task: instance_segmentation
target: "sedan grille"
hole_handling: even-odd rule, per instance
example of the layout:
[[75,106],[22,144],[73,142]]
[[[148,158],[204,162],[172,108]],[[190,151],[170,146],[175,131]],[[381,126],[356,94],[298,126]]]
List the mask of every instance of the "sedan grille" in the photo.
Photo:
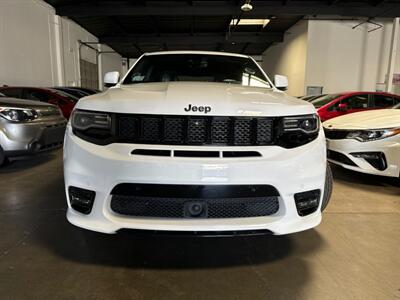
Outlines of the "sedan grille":
[[325,135],[327,139],[333,139],[331,140],[341,139],[345,139],[347,136],[349,132],[350,131],[342,130],[334,130],[324,129]]

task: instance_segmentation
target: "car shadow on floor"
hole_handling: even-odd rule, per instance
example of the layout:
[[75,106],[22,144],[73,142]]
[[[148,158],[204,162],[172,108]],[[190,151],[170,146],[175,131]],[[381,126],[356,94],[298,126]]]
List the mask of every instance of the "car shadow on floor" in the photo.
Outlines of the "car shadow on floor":
[[[177,298],[173,290],[177,290],[188,299],[204,299],[204,287],[207,293],[223,293],[226,299],[302,299],[301,293],[315,278],[310,261],[315,258],[315,254],[328,247],[322,235],[314,229],[299,233],[283,236],[221,237],[216,238],[163,236],[124,231],[114,235],[108,235],[92,232],[75,227],[65,220],[65,212],[52,212],[30,236],[24,249],[25,255],[34,254],[30,259],[33,263],[30,267],[34,270],[63,270],[63,278],[79,280],[76,276],[91,279],[84,284],[89,284],[92,290],[101,290],[106,282],[121,289],[121,293],[113,294],[113,299],[122,299],[131,288],[150,299],[168,299]],[[53,286],[59,284],[59,276],[41,276],[46,278],[46,285]],[[80,293],[80,284],[72,284],[73,293]],[[27,267],[24,276],[37,276]],[[43,289],[43,284],[38,285],[31,285],[33,289]],[[20,271],[26,267],[21,266]]]
[[347,169],[331,164],[333,175],[335,181],[339,181],[347,183],[362,184],[372,186],[383,186],[396,187],[400,187],[400,178],[381,176],[366,174],[354,171]]
[[0,174],[4,174],[24,171],[25,170],[37,167],[37,166],[42,165],[52,160],[53,159],[55,159],[56,155],[54,152],[46,152],[35,155],[18,157],[19,158],[14,158],[4,166],[0,167]]
[[[52,221],[46,222],[52,226],[43,226],[35,233],[35,237],[50,250],[64,259],[81,263],[88,264],[134,268],[171,269],[215,268],[239,265],[253,265],[276,262],[293,255],[312,253],[325,244],[322,237],[315,229],[291,235],[277,236],[269,235],[222,237],[206,237],[182,235],[166,235],[149,232],[124,230],[113,235],[102,234],[78,228],[68,223],[65,219],[65,215],[56,214],[51,216]],[[59,236],[66,237],[60,239]]]

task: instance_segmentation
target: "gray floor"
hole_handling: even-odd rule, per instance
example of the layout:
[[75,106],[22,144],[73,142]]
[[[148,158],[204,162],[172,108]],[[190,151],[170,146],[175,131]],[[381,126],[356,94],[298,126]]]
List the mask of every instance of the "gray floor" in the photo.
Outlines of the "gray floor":
[[148,236],[129,233],[108,236],[85,231],[68,224],[65,218],[65,203],[62,173],[62,155],[60,150],[52,154],[40,156],[28,161],[18,161],[0,170],[0,299],[7,299],[355,299],[400,299],[400,183],[396,180],[358,174],[334,167],[335,184],[333,198],[322,224],[314,230],[288,236],[272,237],[201,238]]

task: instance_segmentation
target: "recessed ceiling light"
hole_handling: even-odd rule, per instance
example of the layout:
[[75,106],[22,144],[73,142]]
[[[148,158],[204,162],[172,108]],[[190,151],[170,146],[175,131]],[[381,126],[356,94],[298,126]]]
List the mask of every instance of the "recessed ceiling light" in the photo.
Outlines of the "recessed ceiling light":
[[235,25],[242,26],[246,26],[262,25],[263,29],[270,21],[270,19],[232,19],[230,25],[233,26],[237,26]]
[[248,12],[252,10],[253,8],[253,6],[248,2],[247,4],[247,2],[241,6],[241,10],[244,12]]

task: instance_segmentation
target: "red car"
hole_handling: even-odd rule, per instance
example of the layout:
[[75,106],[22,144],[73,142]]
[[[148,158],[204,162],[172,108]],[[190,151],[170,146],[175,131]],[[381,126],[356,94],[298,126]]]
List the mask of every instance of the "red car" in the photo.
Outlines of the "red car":
[[61,110],[65,118],[69,118],[72,111],[76,103],[79,99],[74,96],[58,90],[49,88],[23,87],[0,87],[0,93],[1,93],[8,97],[18,98],[39,101],[57,105]]
[[351,113],[367,110],[390,108],[399,103],[400,103],[400,96],[392,94],[380,92],[343,92],[345,93],[329,94],[325,95],[311,101],[312,104],[316,107],[322,122],[330,119],[336,117]]

